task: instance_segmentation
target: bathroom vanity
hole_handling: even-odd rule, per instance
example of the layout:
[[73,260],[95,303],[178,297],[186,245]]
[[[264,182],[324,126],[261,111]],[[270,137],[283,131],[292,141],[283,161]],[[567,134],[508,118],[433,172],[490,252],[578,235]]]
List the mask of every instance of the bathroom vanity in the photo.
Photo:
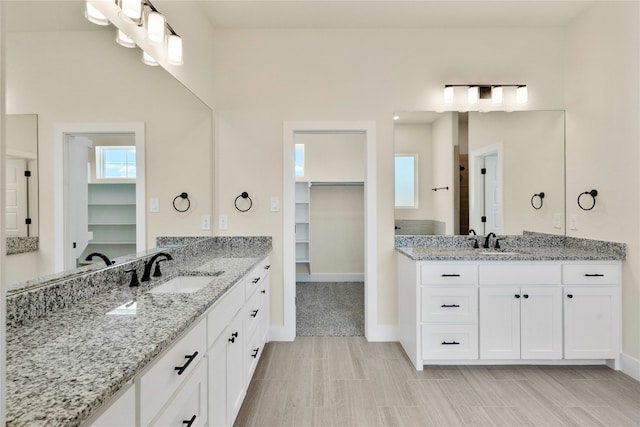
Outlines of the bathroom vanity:
[[560,237],[531,246],[512,246],[505,250],[473,249],[465,245],[468,238],[458,238],[457,245],[397,246],[399,301],[399,334],[401,344],[415,368],[422,371],[424,364],[560,364],[605,363],[618,370],[621,348],[621,310],[620,306],[621,262],[624,257],[624,246]]
[[[44,287],[26,290],[8,298],[7,362],[7,426],[61,425],[70,426],[110,426],[185,425],[197,426],[232,425],[239,410],[267,338],[269,319],[269,256],[272,241],[266,237],[173,239],[160,251],[171,254],[174,260],[162,261],[162,276],[153,278],[136,288],[129,288],[131,274],[125,271],[134,268],[141,274],[146,255],[105,269]],[[31,311],[45,311],[40,302],[46,305],[57,304],[59,309],[33,320]],[[102,289],[93,296],[82,296],[81,287]]]

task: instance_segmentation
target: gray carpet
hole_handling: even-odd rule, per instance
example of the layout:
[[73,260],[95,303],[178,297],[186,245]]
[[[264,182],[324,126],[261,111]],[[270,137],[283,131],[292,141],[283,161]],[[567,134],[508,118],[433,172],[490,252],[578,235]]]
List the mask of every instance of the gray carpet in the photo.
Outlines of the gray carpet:
[[296,287],[296,302],[297,336],[364,336],[364,282],[297,282]]

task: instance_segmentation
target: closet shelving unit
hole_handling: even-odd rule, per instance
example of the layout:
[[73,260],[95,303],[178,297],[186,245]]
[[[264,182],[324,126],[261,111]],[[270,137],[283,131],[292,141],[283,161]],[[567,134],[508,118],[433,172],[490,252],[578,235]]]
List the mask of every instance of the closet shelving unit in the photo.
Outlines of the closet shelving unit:
[[88,183],[88,231],[93,232],[93,237],[79,260],[84,260],[87,254],[94,252],[102,252],[110,258],[136,253],[136,190],[135,183]]
[[295,185],[295,233],[296,243],[295,247],[296,259],[296,264],[301,265],[307,268],[309,273],[311,269],[310,262],[310,191],[311,183],[307,181],[298,181]]

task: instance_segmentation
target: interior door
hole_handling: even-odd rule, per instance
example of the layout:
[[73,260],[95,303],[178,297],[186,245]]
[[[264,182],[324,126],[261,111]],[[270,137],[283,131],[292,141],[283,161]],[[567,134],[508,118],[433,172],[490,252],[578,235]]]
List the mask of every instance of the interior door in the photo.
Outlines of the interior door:
[[6,162],[6,214],[5,218],[6,226],[6,236],[27,236],[27,226],[25,220],[27,217],[27,179],[23,173],[27,168],[27,162],[23,159],[7,157]]
[[88,152],[92,142],[86,137],[68,135],[65,145],[65,178],[64,187],[66,219],[65,230],[65,269],[77,269],[77,259],[86,247],[90,238],[88,230]]
[[486,225],[485,230],[486,234],[493,232],[497,234],[501,234],[501,217],[502,213],[501,186],[498,170],[498,158],[497,153],[484,157],[485,178],[484,183]]

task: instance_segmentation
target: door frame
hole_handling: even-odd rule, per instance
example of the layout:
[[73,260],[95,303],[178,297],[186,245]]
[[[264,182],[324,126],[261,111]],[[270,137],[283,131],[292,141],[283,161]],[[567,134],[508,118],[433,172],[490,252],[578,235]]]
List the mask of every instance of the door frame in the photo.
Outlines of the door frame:
[[283,128],[283,270],[283,327],[271,328],[271,339],[278,341],[293,341],[296,336],[296,285],[295,274],[296,270],[295,259],[295,137],[295,133],[347,133],[360,132],[365,134],[366,153],[365,164],[365,211],[364,215],[365,225],[365,270],[364,274],[365,280],[364,292],[365,296],[365,337],[370,341],[384,340],[378,328],[377,255],[378,251],[377,238],[377,196],[376,173],[376,127],[374,121],[348,121],[344,122],[324,121],[285,121]]
[[141,122],[116,122],[114,123],[59,123],[54,125],[54,211],[53,215],[54,225],[54,272],[60,272],[65,270],[65,244],[66,234],[64,216],[66,210],[64,184],[64,146],[68,135],[89,133],[98,134],[134,134],[136,149],[136,252],[146,251],[146,202],[145,145],[145,124]]

